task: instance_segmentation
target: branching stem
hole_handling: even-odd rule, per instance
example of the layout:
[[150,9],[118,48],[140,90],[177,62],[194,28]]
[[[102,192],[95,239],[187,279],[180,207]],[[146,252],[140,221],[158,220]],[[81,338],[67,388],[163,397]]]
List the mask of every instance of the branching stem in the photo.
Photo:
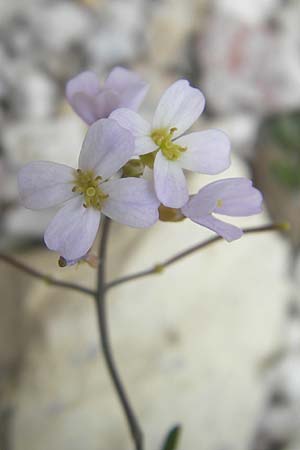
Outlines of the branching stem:
[[[123,385],[115,363],[111,347],[108,327],[106,306],[107,294],[108,290],[125,283],[145,277],[149,275],[161,273],[166,268],[192,254],[209,246],[222,239],[218,236],[207,240],[178,253],[164,261],[148,269],[116,279],[108,283],[106,281],[106,260],[109,232],[111,220],[104,217],[100,240],[99,261],[97,283],[97,290],[93,290],[73,283],[61,281],[33,269],[9,256],[0,252],[0,260],[26,273],[51,285],[76,291],[94,297],[96,306],[99,329],[100,334],[101,346],[106,364],[114,386],[126,417],[127,421],[135,446],[135,450],[143,450],[143,435],[137,419],[130,403]],[[275,230],[286,230],[286,224],[272,224],[259,227],[249,228],[243,230],[245,234],[258,233]]]
[[[162,262],[157,264],[152,267],[114,280],[106,284],[106,289],[108,290],[118,286],[122,284],[148,276],[157,274],[161,273],[168,267],[176,263],[190,255],[211,245],[223,239],[219,236],[217,236],[195,245],[181,252],[177,253],[173,256]],[[286,228],[286,224],[271,224],[263,226],[247,228],[242,231],[246,234],[251,234],[264,232],[268,231],[279,230],[283,230]]]
[[0,261],[2,261],[33,277],[38,279],[52,286],[73,290],[82,293],[86,295],[93,296],[95,295],[95,291],[91,289],[70,282],[62,281],[50,276],[30,267],[23,263],[10,256],[0,252]]

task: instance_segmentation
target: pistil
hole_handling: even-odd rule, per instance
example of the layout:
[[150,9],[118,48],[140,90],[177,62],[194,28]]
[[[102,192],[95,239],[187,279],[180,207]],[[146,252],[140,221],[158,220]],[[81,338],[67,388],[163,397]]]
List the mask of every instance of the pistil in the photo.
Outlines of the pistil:
[[102,191],[99,185],[100,185],[101,177],[99,176],[95,176],[92,170],[84,171],[78,169],[75,173],[74,186],[72,191],[84,196],[84,201],[83,206],[86,208],[92,207],[101,211],[104,201],[108,198],[108,194]]

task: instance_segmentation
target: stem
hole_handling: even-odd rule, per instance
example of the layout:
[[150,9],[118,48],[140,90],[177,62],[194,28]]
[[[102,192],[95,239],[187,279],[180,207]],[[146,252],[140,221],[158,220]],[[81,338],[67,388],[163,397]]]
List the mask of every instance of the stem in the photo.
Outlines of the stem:
[[116,367],[113,356],[110,341],[107,322],[106,303],[106,293],[107,291],[105,282],[106,274],[106,258],[109,230],[111,221],[107,218],[104,219],[102,234],[100,241],[98,276],[98,281],[97,292],[95,296],[98,320],[102,349],[106,364],[114,386],[121,404],[123,408],[132,437],[135,443],[136,450],[143,450],[143,435],[137,420],[133,411]]
[[78,292],[82,293],[86,295],[95,296],[95,291],[85,287],[69,282],[61,281],[54,278],[50,276],[46,275],[39,271],[35,269],[29,267],[23,263],[18,261],[12,257],[2,253],[0,253],[0,260],[35,278],[39,279],[50,285],[55,286],[62,288],[74,290]]
[[[113,288],[122,284],[148,276],[161,273],[167,267],[196,252],[211,245],[218,241],[223,240],[223,237],[217,236],[195,245],[179,253],[178,253],[161,263],[159,263],[152,267],[114,280],[111,282],[106,284],[106,290]],[[248,228],[243,230],[244,234],[251,234],[264,232],[268,231],[277,230],[286,231],[288,227],[286,224],[271,224],[266,226]]]

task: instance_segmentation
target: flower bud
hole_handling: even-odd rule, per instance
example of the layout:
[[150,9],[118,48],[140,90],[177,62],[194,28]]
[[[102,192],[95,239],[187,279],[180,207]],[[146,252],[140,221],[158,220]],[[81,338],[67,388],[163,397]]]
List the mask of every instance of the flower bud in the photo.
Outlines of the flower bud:
[[168,222],[178,222],[184,220],[185,218],[180,209],[167,207],[161,204],[159,208],[159,218],[161,221]]
[[123,176],[124,178],[131,177],[139,177],[143,175],[144,170],[144,166],[143,162],[139,159],[131,159],[133,160],[129,160],[122,168],[123,172]]

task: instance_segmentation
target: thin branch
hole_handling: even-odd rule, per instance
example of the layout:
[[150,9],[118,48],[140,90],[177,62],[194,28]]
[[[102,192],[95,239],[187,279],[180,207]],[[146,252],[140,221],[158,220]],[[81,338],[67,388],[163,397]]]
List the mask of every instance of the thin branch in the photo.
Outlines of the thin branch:
[[[152,267],[114,280],[106,284],[106,290],[110,289],[125,283],[145,277],[151,275],[162,273],[164,269],[190,255],[211,245],[219,241],[224,239],[219,236],[217,236],[212,238],[188,248],[188,249],[174,255],[163,262],[159,263]],[[280,230],[284,231],[288,228],[287,224],[271,224],[266,226],[247,228],[243,230],[244,234],[251,234],[264,232],[269,231]]]
[[119,399],[124,411],[131,434],[134,441],[136,450],[143,450],[143,435],[126,393],[115,363],[110,342],[107,319],[106,302],[106,293],[107,291],[105,282],[106,274],[106,257],[109,231],[111,220],[105,217],[103,225],[102,234],[100,240],[98,275],[98,281],[97,292],[95,296],[102,349],[106,364]]
[[0,253],[0,260],[8,264],[29,275],[42,281],[49,285],[72,290],[91,296],[95,296],[95,291],[85,287],[69,282],[58,280],[37,270],[32,268],[21,262],[12,257],[2,253]]

